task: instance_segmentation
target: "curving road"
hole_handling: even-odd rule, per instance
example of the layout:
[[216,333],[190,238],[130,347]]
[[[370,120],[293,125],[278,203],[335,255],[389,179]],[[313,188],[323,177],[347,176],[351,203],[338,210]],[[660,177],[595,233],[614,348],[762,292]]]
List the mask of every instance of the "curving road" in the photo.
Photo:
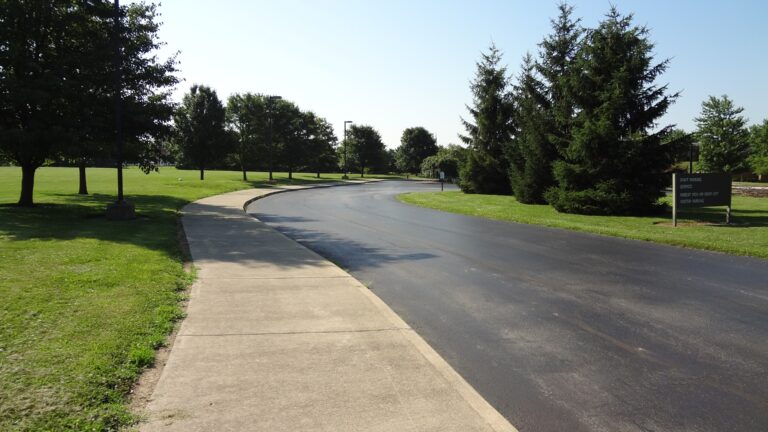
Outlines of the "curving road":
[[414,207],[397,202],[393,196],[411,190],[434,190],[440,186],[407,182],[385,182],[376,184],[301,191],[276,195],[254,203],[248,212],[340,265],[368,286],[426,339],[452,366],[521,431],[768,431],[768,261],[745,258],[546,228],[485,220]]

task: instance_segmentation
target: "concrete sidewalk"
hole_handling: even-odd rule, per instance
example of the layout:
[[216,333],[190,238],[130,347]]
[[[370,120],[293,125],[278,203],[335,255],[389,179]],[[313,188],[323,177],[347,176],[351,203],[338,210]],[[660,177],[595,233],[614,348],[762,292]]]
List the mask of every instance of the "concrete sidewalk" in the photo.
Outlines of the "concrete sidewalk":
[[199,278],[193,287],[187,314],[147,408],[149,420],[141,426],[141,431],[326,431],[330,432],[353,431],[512,431],[516,430],[484,400],[454,370],[375,295],[339,267],[244,213],[244,205],[255,198],[296,187],[240,191],[203,199],[184,207],[182,220]]

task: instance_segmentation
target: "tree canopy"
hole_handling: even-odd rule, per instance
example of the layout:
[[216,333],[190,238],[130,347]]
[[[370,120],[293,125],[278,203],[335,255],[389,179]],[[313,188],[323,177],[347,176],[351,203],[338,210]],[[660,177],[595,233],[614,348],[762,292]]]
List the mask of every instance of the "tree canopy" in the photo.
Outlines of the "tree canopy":
[[421,164],[421,173],[422,177],[435,178],[438,176],[440,171],[445,173],[446,179],[452,180],[459,178],[459,168],[466,160],[468,151],[466,148],[453,144],[446,147],[439,147],[436,154],[425,158]]
[[712,96],[702,103],[702,113],[695,119],[698,127],[696,134],[700,148],[700,168],[707,172],[731,173],[747,169],[747,159],[749,155],[749,132],[746,127],[747,119],[741,115],[743,108],[735,106],[733,102],[726,94],[719,98]]
[[554,173],[557,185],[547,192],[546,199],[559,211],[590,214],[620,214],[643,213],[656,209],[668,179],[663,174],[670,165],[672,158],[671,150],[664,143],[670,127],[656,128],[658,121],[678,95],[667,93],[667,85],[658,86],[654,83],[668,67],[668,59],[654,64],[653,46],[648,37],[648,29],[634,25],[632,15],[623,16],[613,7],[595,30],[589,31],[576,56],[575,65],[579,72],[574,78],[573,90],[577,109],[570,138],[562,159],[554,162]]
[[224,130],[225,114],[224,106],[213,89],[207,86],[195,84],[191,87],[189,92],[184,95],[182,103],[174,115],[175,133],[175,138],[184,155],[200,172],[200,180],[204,180],[204,171],[227,153],[226,138]]
[[578,72],[575,59],[582,42],[583,30],[578,19],[572,17],[573,7],[564,2],[558,6],[559,12],[558,18],[551,20],[552,32],[539,45],[539,57],[537,62],[529,54],[524,57],[521,71],[514,89],[515,111],[515,131],[507,153],[511,186],[518,201],[524,203],[545,203],[544,193],[556,183],[552,171],[554,162],[561,159],[569,141],[577,107],[573,88],[574,80]]
[[362,178],[367,170],[374,171],[382,171],[386,169],[387,161],[385,155],[386,150],[380,135],[372,126],[366,125],[352,125],[349,130],[348,135],[348,148],[350,160],[359,168]]
[[250,93],[241,94],[237,93],[232,95],[227,99],[226,112],[227,127],[237,134],[234,154],[234,160],[241,170],[243,180],[247,182],[247,171],[249,167],[253,167],[257,156],[264,151],[267,132],[266,102],[263,96]]
[[114,32],[115,13],[111,2],[47,1],[23,1],[12,0],[0,2],[0,153],[22,168],[22,185],[19,205],[32,205],[35,170],[48,158],[61,157],[85,160],[98,155],[109,157],[115,134],[115,94],[113,77],[115,73],[115,42],[121,45],[123,126],[129,156],[149,169],[161,151],[157,146],[161,135],[166,132],[171,109],[169,89],[177,83],[175,57],[161,62],[154,53],[159,46],[157,13],[154,5],[140,3],[120,7],[120,34]]
[[412,127],[404,130],[401,139],[401,145],[396,149],[395,158],[396,169],[401,172],[415,174],[419,172],[421,163],[425,158],[436,154],[438,150],[437,142],[433,134],[423,127]]
[[535,65],[531,54],[524,57],[521,72],[514,93],[516,110],[514,123],[517,128],[507,148],[507,159],[509,163],[509,177],[512,190],[518,201],[525,203],[543,203],[543,193],[553,185],[552,164],[557,155],[555,144],[550,141],[548,133],[552,125],[548,120],[547,104],[544,84],[536,77]]
[[247,179],[247,169],[257,167],[272,167],[269,163],[270,158],[279,167],[286,168],[290,178],[295,170],[305,168],[317,172],[319,177],[320,170],[331,171],[337,169],[335,151],[337,139],[329,122],[311,111],[302,111],[294,102],[283,100],[270,100],[267,96],[249,93],[230,95],[226,108],[227,125],[236,135],[234,151],[228,160],[236,164],[243,174],[243,180]]
[[464,191],[477,193],[506,194],[511,192],[507,173],[508,165],[505,155],[505,149],[510,141],[513,128],[513,104],[505,67],[501,66],[501,52],[492,44],[486,53],[482,53],[475,77],[470,86],[473,96],[473,106],[467,106],[473,121],[461,119],[467,133],[458,137],[471,148],[466,163],[462,167],[460,185]]
[[761,124],[750,127],[750,136],[749,140],[750,144],[750,155],[749,160],[750,166],[755,173],[761,176],[768,174],[768,119],[765,119]]

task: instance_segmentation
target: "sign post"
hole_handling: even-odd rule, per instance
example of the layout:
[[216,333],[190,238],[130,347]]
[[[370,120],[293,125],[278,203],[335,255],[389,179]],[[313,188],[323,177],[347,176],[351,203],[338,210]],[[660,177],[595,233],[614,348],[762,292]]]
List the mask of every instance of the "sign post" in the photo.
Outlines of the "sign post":
[[726,223],[729,224],[731,217],[731,199],[732,177],[728,174],[683,174],[673,173],[673,226],[677,227],[677,213],[680,208],[693,207],[726,206]]
[[439,177],[441,186],[441,192],[444,191],[445,172],[444,171],[440,171],[439,173]]

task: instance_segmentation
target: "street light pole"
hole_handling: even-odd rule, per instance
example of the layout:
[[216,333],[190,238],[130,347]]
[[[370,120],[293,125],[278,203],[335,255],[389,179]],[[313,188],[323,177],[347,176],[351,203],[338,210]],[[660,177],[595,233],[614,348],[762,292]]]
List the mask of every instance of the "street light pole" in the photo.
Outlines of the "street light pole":
[[689,140],[689,174],[693,174],[693,140]]
[[267,110],[268,130],[268,152],[269,174],[269,183],[273,182],[273,151],[272,128],[273,121],[272,118],[272,109],[274,101],[282,99],[282,96],[267,96],[267,102],[266,106]]
[[122,118],[123,114],[122,109],[122,76],[121,39],[121,14],[119,0],[114,0],[114,18],[113,41],[114,55],[113,59],[114,77],[115,107],[116,158],[117,178],[118,193],[117,194],[117,201],[107,206],[106,213],[106,217],[111,220],[135,219],[135,207],[130,203],[124,200],[123,185],[123,131]]
[[344,179],[348,179],[348,174],[347,153],[347,133],[346,135],[347,128],[347,124],[351,124],[354,122],[350,121],[344,121],[344,173],[342,177]]

